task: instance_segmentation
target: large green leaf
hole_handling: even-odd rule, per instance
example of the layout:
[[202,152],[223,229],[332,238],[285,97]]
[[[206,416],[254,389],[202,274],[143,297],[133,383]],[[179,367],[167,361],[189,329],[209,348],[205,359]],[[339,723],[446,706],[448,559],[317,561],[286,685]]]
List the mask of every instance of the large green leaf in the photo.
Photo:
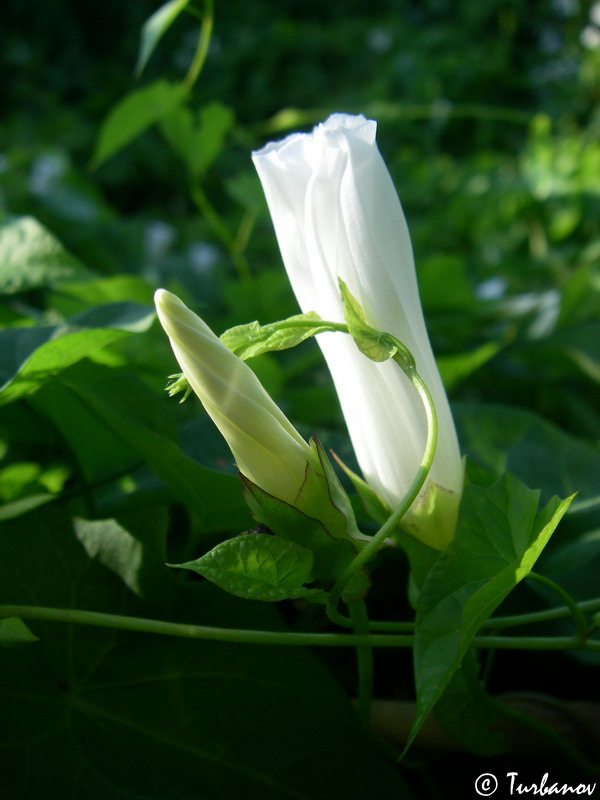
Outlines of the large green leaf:
[[[336,796],[369,797],[375,785],[382,795],[407,800],[412,796],[393,761],[385,759],[359,725],[351,704],[317,658],[303,649],[203,642],[32,620],[27,623],[40,642],[3,651],[0,660],[0,746],[3,758],[2,792],[10,800],[84,798],[91,800],[226,800],[238,796],[253,800],[328,800]],[[89,609],[200,624],[278,630],[283,626],[272,605],[251,604],[225,594],[208,582],[182,582],[164,566],[165,516],[158,507],[115,521],[125,546],[120,558],[108,558],[107,549],[90,547],[90,530],[100,544],[104,538],[96,521],[84,536],[56,505],[5,525],[0,534],[0,603],[22,603]],[[138,557],[127,578],[122,572],[129,547],[126,534],[138,543]],[[148,603],[138,599],[128,586],[133,575],[147,589]]]
[[455,537],[431,568],[420,591],[417,604],[414,657],[417,695],[417,712],[411,735],[410,742],[458,668],[477,631],[518,582],[528,574],[573,498],[561,501],[555,498],[538,514],[539,492],[531,490],[512,475],[506,474],[491,487],[483,487],[471,484],[466,487]]
[[117,302],[95,307],[73,317],[65,324],[10,328],[0,332],[0,405],[12,401],[35,390],[49,378],[96,351],[130,334],[146,330],[155,318],[154,310],[147,306],[129,302]]
[[79,400],[111,436],[115,437],[148,466],[194,514],[199,529],[207,531],[231,530],[236,532],[246,528],[250,517],[242,499],[242,487],[237,477],[209,469],[188,458],[171,437],[160,410],[165,401],[153,402],[151,398],[152,392],[133,376],[119,373],[115,375],[95,368],[79,369],[63,376],[61,381]]
[[52,285],[67,278],[77,277],[87,272],[81,263],[65,249],[57,239],[33,217],[23,216],[4,223],[0,225],[0,293],[8,294],[26,291],[36,287]]
[[552,495],[566,496],[576,492],[577,496],[570,507],[571,512],[588,510],[600,506],[600,487],[598,481],[600,470],[600,452],[595,448],[565,433],[531,412],[509,407],[473,404],[458,404],[452,407],[457,424],[462,451],[497,477],[506,471],[512,472],[529,486],[540,489],[542,502],[547,502]]

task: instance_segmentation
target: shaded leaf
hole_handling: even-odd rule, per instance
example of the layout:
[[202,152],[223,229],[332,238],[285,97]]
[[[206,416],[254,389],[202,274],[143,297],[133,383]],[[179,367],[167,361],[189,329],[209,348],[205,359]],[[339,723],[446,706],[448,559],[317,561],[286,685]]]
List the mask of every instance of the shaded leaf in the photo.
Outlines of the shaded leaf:
[[569,513],[591,510],[600,506],[600,490],[597,477],[600,472],[600,451],[565,433],[531,412],[509,407],[467,403],[453,406],[462,451],[498,478],[505,471],[512,472],[529,486],[541,489],[541,502],[547,502],[553,495],[566,496],[577,493]]
[[[392,761],[384,758],[358,724],[353,708],[328,671],[309,650],[193,641],[60,623],[31,621],[31,630],[42,639],[36,646],[7,649],[0,659],[0,700],[2,711],[0,746],[9,769],[3,770],[2,789],[6,797],[52,800],[83,796],[97,800],[192,800],[226,800],[238,796],[253,800],[331,800],[332,788],[350,784],[358,796],[367,797],[375,784],[386,796],[407,799],[412,795]],[[61,508],[55,504],[4,526],[0,532],[0,603],[27,603],[62,608],[80,608],[207,625],[282,630],[281,618],[268,603],[252,604],[226,594],[208,582],[181,582],[165,566],[157,532],[148,528],[154,510],[118,523],[141,543],[145,562],[160,562],[148,587],[150,602],[144,605],[121,580],[97,558],[90,558]]]
[[11,647],[34,642],[39,641],[39,638],[33,634],[22,620],[11,616],[10,618],[0,619],[0,647]]
[[472,753],[483,756],[499,755],[507,750],[507,744],[504,736],[498,727],[501,718],[495,702],[480,683],[476,656],[473,651],[468,651],[460,667],[454,674],[435,707],[435,717],[445,732],[453,739]]
[[132,333],[146,330],[154,320],[155,314],[152,308],[129,302],[120,302],[103,305],[78,314],[63,325],[49,325],[11,328],[0,331],[0,404],[9,402],[36,389],[49,378],[96,351]]

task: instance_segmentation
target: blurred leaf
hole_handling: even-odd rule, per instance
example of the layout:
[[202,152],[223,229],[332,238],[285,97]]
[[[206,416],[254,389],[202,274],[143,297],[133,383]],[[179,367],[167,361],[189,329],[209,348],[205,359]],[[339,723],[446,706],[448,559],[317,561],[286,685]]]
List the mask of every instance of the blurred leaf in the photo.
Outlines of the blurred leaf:
[[73,317],[65,325],[48,325],[24,328],[13,328],[0,331],[0,404],[10,402],[25,394],[32,392],[50,377],[96,351],[132,333],[146,330],[154,319],[154,310],[136,303],[120,302],[92,308]]
[[563,327],[597,319],[600,315],[600,274],[597,267],[597,262],[589,265],[582,266],[572,272],[561,286],[561,304],[559,324]]
[[63,247],[59,241],[33,217],[23,216],[0,225],[0,293],[9,294],[20,292],[43,286],[49,286],[68,278],[79,277],[87,272],[85,267]]
[[119,439],[159,477],[194,514],[199,529],[204,531],[242,530],[247,527],[248,513],[242,499],[241,486],[237,477],[210,470],[191,460],[166,433],[159,411],[164,399],[159,403],[143,397],[154,394],[135,377],[124,374],[94,379],[95,370],[91,369],[88,374],[65,374],[62,380],[111,433]]
[[[3,771],[3,793],[16,800],[32,797],[59,800],[69,797],[120,800],[190,800],[194,798],[225,800],[238,796],[253,800],[329,800],[338,786],[351,785],[356,796],[367,797],[375,784],[386,796],[409,800],[412,796],[392,761],[385,758],[361,728],[349,700],[310,650],[194,641],[62,623],[30,621],[32,631],[42,639],[36,646],[7,649],[0,660],[0,695],[3,722],[0,741],[8,768]],[[62,608],[81,608],[207,625],[282,630],[280,617],[269,603],[251,604],[226,594],[208,582],[180,582],[164,565],[165,514],[153,509],[117,521],[142,547],[143,563],[156,568],[147,584],[149,603],[141,602],[104,562],[85,551],[64,511],[57,506],[5,525],[0,536],[0,603],[25,603]]]
[[203,175],[222,150],[225,138],[234,123],[234,114],[230,108],[218,102],[213,102],[202,107],[198,114],[198,121],[196,125],[192,112],[185,106],[175,106],[161,119],[161,129],[166,139],[180,155],[193,176],[198,177]]
[[491,359],[503,348],[498,342],[487,342],[474,350],[464,353],[438,357],[436,361],[446,390],[450,391]]
[[33,634],[21,619],[12,617],[13,618],[0,619],[0,647],[12,647],[23,644],[39,641],[39,638]]
[[92,161],[92,168],[97,168],[151,126],[159,121],[184,99],[185,91],[183,87],[160,80],[129,94],[112,109],[101,127]]
[[537,513],[539,492],[530,490],[515,477],[507,473],[490,488],[468,484],[465,489],[455,538],[432,566],[418,595],[414,648],[417,712],[407,747],[458,668],[477,631],[514,587],[528,574],[572,500],[553,498],[541,512]]
[[457,424],[462,451],[497,477],[506,471],[512,472],[529,486],[540,489],[542,502],[546,502],[554,495],[563,496],[578,493],[569,510],[575,513],[600,506],[600,489],[597,476],[600,472],[600,454],[597,449],[565,433],[531,412],[509,407],[466,403],[453,405],[453,411]]
[[169,566],[193,570],[232,594],[247,599],[273,602],[288,599],[304,597],[315,592],[303,585],[311,580],[313,557],[311,551],[291,540],[262,533],[249,533],[223,542],[198,559],[182,564],[173,564]]
[[186,7],[191,0],[169,0],[149,17],[142,27],[140,47],[137,64],[135,70],[135,75],[139,77],[160,40],[178,16]]
[[64,316],[68,317],[92,306],[123,301],[134,302],[145,305],[153,305],[154,287],[141,277],[133,275],[116,275],[109,277],[81,282],[66,281],[61,283],[60,288],[49,296],[49,305]]
[[422,261],[419,265],[418,273],[419,283],[419,291],[424,309],[437,311],[450,309],[471,311],[473,307],[473,291],[466,273],[466,262],[464,258],[451,255],[437,254]]

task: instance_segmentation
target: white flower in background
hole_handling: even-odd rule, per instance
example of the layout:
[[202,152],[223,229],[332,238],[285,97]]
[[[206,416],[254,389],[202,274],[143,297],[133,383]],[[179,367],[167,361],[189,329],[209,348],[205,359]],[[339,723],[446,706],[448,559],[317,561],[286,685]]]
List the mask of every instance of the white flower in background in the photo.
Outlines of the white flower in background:
[[[400,339],[413,354],[419,372],[433,396],[439,420],[438,446],[429,479],[403,521],[412,534],[434,547],[444,548],[453,536],[463,484],[463,470],[452,416],[426,331],[418,290],[410,238],[401,205],[386,167],[376,145],[376,123],[361,116],[334,114],[308,134],[293,134],[252,154],[265,192],[286,270],[302,311],[317,311],[324,319],[343,322],[344,314],[338,283],[341,277],[363,308],[369,324]],[[349,335],[328,332],[317,337],[332,375],[360,467],[367,482],[392,510],[401,500],[417,472],[423,453],[427,435],[425,414],[416,390],[395,362],[374,363],[359,352]]]
[[319,459],[267,393],[252,370],[223,344],[207,325],[176,296],[160,288],[154,296],[159,319],[170,340],[173,351],[187,381],[228,443],[240,472],[263,490],[283,501],[293,504],[304,482],[309,461],[318,472],[322,472]]

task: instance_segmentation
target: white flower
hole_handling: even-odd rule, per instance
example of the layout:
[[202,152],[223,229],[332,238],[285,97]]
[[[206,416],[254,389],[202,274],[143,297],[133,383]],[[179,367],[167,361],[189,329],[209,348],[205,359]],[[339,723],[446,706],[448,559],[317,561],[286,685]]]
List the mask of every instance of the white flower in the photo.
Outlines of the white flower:
[[[302,311],[314,310],[327,320],[344,321],[338,278],[342,278],[363,308],[369,324],[400,339],[413,354],[419,372],[433,396],[439,420],[438,446],[429,479],[403,522],[414,535],[434,547],[444,548],[453,536],[463,484],[463,470],[452,416],[430,345],[421,308],[410,239],[403,211],[389,174],[376,145],[376,123],[361,116],[334,114],[308,134],[293,134],[279,142],[272,142],[252,155],[265,192],[286,270]],[[360,353],[349,336],[328,332],[317,337],[334,380],[356,455],[365,479],[392,510],[399,503],[417,472],[424,450],[427,430],[423,407],[413,386],[395,362],[374,363]]]
[[263,490],[283,501],[293,504],[304,482],[308,461],[321,473],[321,466],[315,452],[304,440],[267,393],[252,370],[226,347],[206,324],[178,298],[165,290],[159,289],[154,296],[159,319],[170,340],[176,358],[187,380],[230,447],[240,472]]

